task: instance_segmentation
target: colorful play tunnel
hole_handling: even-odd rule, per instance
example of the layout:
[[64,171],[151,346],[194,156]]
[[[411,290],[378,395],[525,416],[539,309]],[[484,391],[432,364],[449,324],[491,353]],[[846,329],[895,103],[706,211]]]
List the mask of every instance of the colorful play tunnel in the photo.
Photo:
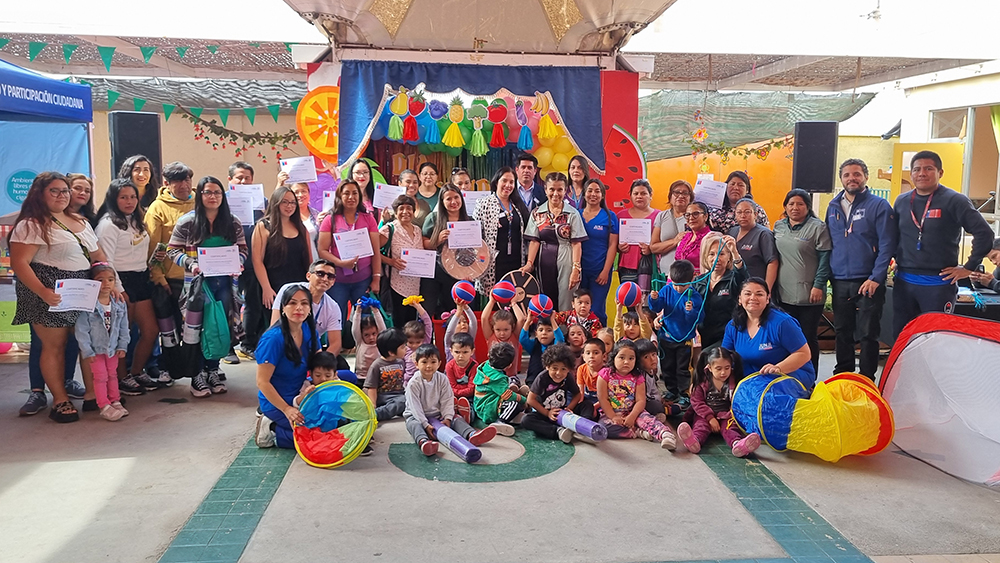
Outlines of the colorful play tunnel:
[[894,421],[891,409],[870,380],[858,374],[843,373],[818,383],[811,394],[797,379],[783,375],[769,375],[757,373],[744,379],[737,385],[732,402],[734,419],[744,432],[758,432],[763,441],[778,451],[791,450],[812,454],[826,461],[835,462],[847,455],[869,455],[882,451],[892,440],[894,432]]
[[362,452],[374,433],[377,424],[374,406],[366,395],[354,385],[341,381],[329,381],[318,386],[304,397],[299,407],[305,422],[294,429],[295,448],[302,459],[311,466],[322,468],[335,468],[351,462]]

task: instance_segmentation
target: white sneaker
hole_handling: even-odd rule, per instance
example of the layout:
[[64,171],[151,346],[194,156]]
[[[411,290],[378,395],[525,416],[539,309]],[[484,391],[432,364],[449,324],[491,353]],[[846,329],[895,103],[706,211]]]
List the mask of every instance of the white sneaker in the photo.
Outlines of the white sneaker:
[[513,436],[515,432],[514,427],[509,424],[502,422],[498,421],[491,424],[491,426],[495,427],[497,431],[497,434],[504,436]]
[[569,445],[572,442],[574,433],[572,430],[563,427],[557,431],[558,437],[560,440]]
[[105,419],[109,421],[117,421],[121,419],[123,415],[120,411],[109,404],[103,407],[100,412],[100,416]]
[[637,427],[634,431],[635,436],[640,439],[648,441],[653,441],[651,434],[645,430]]
[[676,440],[675,436],[671,433],[667,433],[661,441],[661,448],[666,449],[669,451],[675,451],[676,447]]
[[589,437],[579,433],[573,433],[573,438],[580,441],[591,444],[597,444],[598,442]]
[[129,413],[124,407],[120,401],[116,401],[112,403],[111,402],[111,406],[118,410],[122,413],[122,417],[125,417],[129,415]]
[[275,434],[271,429],[272,421],[267,417],[258,413],[255,429],[255,444],[260,448],[269,448],[275,446]]
[[204,371],[194,376],[192,379],[190,390],[192,395],[199,398],[209,397],[212,393],[212,392],[206,381],[206,375]]

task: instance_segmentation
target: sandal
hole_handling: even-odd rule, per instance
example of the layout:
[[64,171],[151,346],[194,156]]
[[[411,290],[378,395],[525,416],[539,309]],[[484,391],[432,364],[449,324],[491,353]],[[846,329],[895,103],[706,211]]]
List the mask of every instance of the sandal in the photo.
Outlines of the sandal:
[[49,418],[59,423],[65,423],[74,422],[79,420],[79,414],[71,402],[65,400],[64,402],[54,405],[50,411]]

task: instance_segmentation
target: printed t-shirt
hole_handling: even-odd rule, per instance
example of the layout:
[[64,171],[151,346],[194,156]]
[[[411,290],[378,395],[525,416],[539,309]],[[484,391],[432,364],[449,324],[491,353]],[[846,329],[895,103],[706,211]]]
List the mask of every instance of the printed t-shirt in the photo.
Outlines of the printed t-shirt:
[[635,405],[638,383],[643,381],[643,375],[632,373],[623,376],[609,366],[601,370],[599,377],[608,383],[608,399],[615,413],[625,416],[630,414]]
[[369,368],[364,385],[365,388],[377,388],[379,394],[400,394],[404,393],[404,372],[405,366],[403,360],[398,359],[390,360],[380,357],[373,362]]
[[543,370],[535,379],[530,387],[530,391],[539,397],[539,401],[546,409],[561,408],[565,408],[580,391],[570,372],[565,379],[558,383],[553,381],[547,370]]

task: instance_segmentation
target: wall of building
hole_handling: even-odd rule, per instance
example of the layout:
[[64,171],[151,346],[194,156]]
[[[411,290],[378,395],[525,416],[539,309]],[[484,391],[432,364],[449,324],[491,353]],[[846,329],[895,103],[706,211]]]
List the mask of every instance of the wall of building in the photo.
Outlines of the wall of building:
[[902,125],[900,141],[906,143],[916,143],[930,141],[931,112],[935,110],[950,109],[973,106],[988,106],[1000,104],[1000,74],[988,74],[962,80],[931,84],[906,90],[905,102],[901,105]]

